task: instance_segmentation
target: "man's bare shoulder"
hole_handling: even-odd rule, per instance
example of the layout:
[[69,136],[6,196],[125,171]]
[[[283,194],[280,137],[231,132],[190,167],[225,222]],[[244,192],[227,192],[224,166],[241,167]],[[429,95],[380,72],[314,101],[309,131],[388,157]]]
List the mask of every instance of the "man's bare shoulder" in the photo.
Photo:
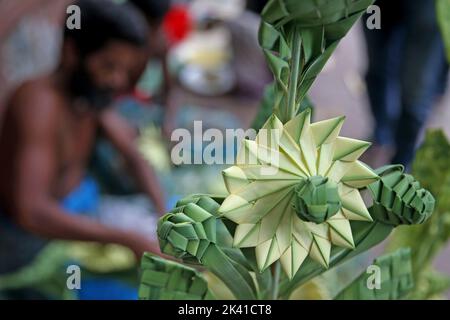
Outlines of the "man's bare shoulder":
[[14,93],[10,97],[8,105],[6,122],[8,120],[13,121],[20,126],[24,125],[31,128],[51,125],[56,121],[65,102],[61,93],[56,88],[52,80],[48,77],[41,77],[26,82],[16,89]]

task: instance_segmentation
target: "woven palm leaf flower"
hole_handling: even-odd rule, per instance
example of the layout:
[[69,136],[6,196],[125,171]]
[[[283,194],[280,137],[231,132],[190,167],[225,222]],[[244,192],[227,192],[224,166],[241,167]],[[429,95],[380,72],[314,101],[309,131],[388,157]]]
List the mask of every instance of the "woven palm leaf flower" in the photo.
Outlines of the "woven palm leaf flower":
[[311,124],[309,110],[301,113],[284,125],[274,114],[259,132],[255,140],[244,140],[236,161],[236,165],[224,170],[223,175],[229,194],[219,209],[220,214],[237,224],[234,236],[234,246],[239,248],[256,247],[256,256],[258,268],[262,271],[279,259],[283,269],[291,279],[308,256],[327,268],[329,264],[330,252],[333,244],[341,247],[355,248],[349,220],[373,221],[358,190],[377,180],[378,176],[358,159],[371,144],[367,142],[341,137],[339,133],[345,117],[336,118]]

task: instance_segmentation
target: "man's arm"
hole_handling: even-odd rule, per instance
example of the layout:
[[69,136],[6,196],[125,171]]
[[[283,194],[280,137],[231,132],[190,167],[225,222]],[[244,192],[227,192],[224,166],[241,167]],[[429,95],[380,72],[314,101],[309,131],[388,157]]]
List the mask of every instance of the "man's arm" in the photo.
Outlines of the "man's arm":
[[51,187],[55,180],[57,171],[56,145],[58,122],[58,115],[54,105],[59,102],[50,94],[40,93],[38,94],[30,94],[15,106],[15,118],[18,128],[17,154],[13,155],[16,165],[12,185],[13,189],[12,204],[13,215],[17,223],[27,230],[43,237],[70,240],[93,241],[104,243],[116,243],[129,247],[139,257],[144,251],[159,252],[157,245],[152,243],[142,236],[104,226],[86,217],[73,216],[64,211],[52,195]]
[[125,120],[113,110],[105,110],[100,116],[100,124],[106,135],[124,157],[131,172],[140,185],[144,192],[152,199],[158,213],[162,215],[166,212],[164,195],[158,181],[157,177],[149,163],[145,160],[138,150],[136,144],[135,137],[133,131]]

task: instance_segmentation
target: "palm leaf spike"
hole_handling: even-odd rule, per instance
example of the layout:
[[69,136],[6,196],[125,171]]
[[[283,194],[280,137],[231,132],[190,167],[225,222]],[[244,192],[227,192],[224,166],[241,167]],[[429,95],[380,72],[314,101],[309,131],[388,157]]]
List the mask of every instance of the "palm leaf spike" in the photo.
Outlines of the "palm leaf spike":
[[382,178],[367,187],[373,195],[374,203],[370,210],[370,212],[373,218],[386,224],[392,224],[396,226],[402,224],[420,224],[426,221],[430,217],[433,212],[435,204],[435,200],[429,191],[422,188],[419,183],[411,175],[403,173],[403,167],[400,165],[389,165],[381,168],[375,171]]
[[296,114],[303,99],[319,73],[323,68],[340,41],[347,33],[354,24],[375,0],[336,0],[332,1],[324,0],[271,0],[266,6],[262,13],[262,20],[259,33],[259,42],[263,50],[270,68],[275,78],[274,112],[283,123],[287,122]]
[[201,264],[206,267],[223,281],[238,299],[255,299],[257,295],[254,281],[247,269],[242,266],[237,262],[229,258],[218,245],[217,240],[217,217],[204,209],[199,205],[208,206],[212,210],[217,211],[218,204],[211,199],[206,197],[194,197],[183,200],[184,205],[176,208],[161,218],[158,223],[158,234],[161,251],[166,254],[182,259],[185,262],[195,264]]
[[366,142],[338,136],[345,118],[341,117],[311,124],[309,109],[283,125],[275,115],[270,118],[258,134],[255,141],[245,140],[237,158],[237,164],[223,172],[225,184],[230,194],[224,201],[219,209],[219,214],[237,224],[234,236],[234,245],[240,248],[255,247],[258,266],[261,272],[274,262],[280,260],[283,269],[289,278],[293,277],[308,255],[327,269],[332,245],[350,248],[355,247],[349,221],[373,221],[358,190],[376,181],[378,177],[374,172],[357,159],[371,144]]
[[207,283],[202,274],[196,270],[179,263],[171,261],[146,253],[145,253],[142,259],[141,266],[141,278],[138,296],[139,300],[202,300],[214,298],[208,289]]
[[437,16],[440,28],[443,38],[446,50],[448,63],[449,62],[450,64],[450,0],[436,0],[436,4]]

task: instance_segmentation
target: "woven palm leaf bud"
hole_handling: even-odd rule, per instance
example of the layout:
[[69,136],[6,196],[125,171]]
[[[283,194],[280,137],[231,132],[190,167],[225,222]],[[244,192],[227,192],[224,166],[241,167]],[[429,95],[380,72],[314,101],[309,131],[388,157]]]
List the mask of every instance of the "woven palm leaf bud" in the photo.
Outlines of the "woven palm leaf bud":
[[328,178],[320,176],[314,176],[309,178],[303,183],[299,184],[294,191],[295,196],[293,203],[295,211],[298,217],[304,221],[309,222],[313,222],[319,224],[324,222],[331,217],[338,213],[342,206],[339,195],[337,184]]
[[249,273],[226,255],[218,245],[218,241],[220,241],[220,232],[218,232],[218,218],[200,206],[201,205],[216,212],[218,204],[213,199],[201,196],[199,197],[193,196],[190,200],[182,201],[178,204],[183,204],[161,218],[158,224],[158,234],[161,251],[168,255],[183,259],[184,262],[196,264],[201,264],[223,281],[233,293],[237,299],[255,299],[255,293],[256,291],[253,280]]
[[208,288],[207,282],[201,273],[194,269],[176,262],[166,260],[160,257],[145,253],[141,262],[141,278],[138,296],[140,300],[198,300],[211,299],[212,295]]
[[160,243],[160,247],[162,252],[176,257],[193,261],[201,261],[204,253],[207,248],[211,243],[215,243],[216,237],[216,224],[215,217],[205,210],[193,203],[189,203],[180,209],[180,212],[167,214],[161,218],[158,224],[158,235]]

